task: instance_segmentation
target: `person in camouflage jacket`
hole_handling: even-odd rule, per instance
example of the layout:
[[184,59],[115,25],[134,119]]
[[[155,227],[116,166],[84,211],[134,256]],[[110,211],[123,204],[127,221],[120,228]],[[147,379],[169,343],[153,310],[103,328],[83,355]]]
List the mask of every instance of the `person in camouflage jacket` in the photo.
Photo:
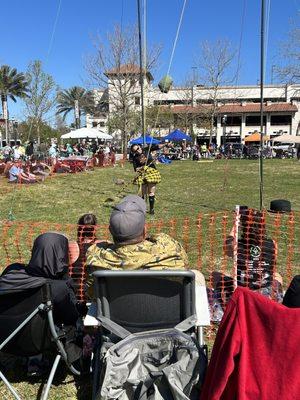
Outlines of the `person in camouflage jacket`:
[[[188,257],[182,245],[174,239],[165,233],[160,233],[146,238],[145,229],[146,202],[138,196],[130,195],[124,198],[121,203],[115,206],[110,218],[110,231],[113,237],[113,243],[107,242],[100,242],[89,247],[86,255],[89,274],[98,269],[124,270],[147,269],[184,269],[188,267]],[[86,282],[89,289],[93,283],[91,276]],[[90,288],[87,292],[91,295]]]

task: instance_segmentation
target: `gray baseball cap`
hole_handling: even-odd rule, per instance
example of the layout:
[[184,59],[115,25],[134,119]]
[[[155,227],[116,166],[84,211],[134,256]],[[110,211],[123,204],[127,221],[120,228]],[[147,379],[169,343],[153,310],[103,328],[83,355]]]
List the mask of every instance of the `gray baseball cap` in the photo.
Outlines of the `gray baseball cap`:
[[138,237],[143,233],[145,224],[146,212],[146,204],[144,200],[140,197],[136,195],[128,195],[117,205],[114,208],[111,214],[110,219],[110,231],[114,239],[119,242],[122,242],[134,239]]

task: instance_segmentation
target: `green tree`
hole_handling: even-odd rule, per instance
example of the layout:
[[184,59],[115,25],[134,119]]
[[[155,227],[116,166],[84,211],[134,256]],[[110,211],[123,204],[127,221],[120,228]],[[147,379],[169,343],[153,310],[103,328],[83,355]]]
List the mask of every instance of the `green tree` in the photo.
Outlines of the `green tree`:
[[[46,122],[45,121],[41,121],[40,126],[40,137],[41,143],[50,143],[51,138],[60,138],[61,134],[59,130],[52,127]],[[22,121],[18,126],[18,131],[19,137],[22,142],[26,142],[28,140],[33,140],[36,133],[32,131],[33,122],[30,118],[25,121]]]
[[26,111],[27,117],[33,122],[30,131],[30,134],[34,126],[37,136],[39,145],[41,140],[40,135],[40,128],[45,116],[54,106],[56,102],[56,94],[57,86],[51,75],[45,73],[42,68],[42,61],[36,60],[29,64],[26,76],[28,83],[28,97],[25,98]]
[[[57,114],[63,114],[64,121],[66,117],[71,111],[74,111],[75,123],[76,128],[80,128],[81,120],[81,116],[86,113],[91,111],[94,103],[92,94],[84,88],[78,86],[74,86],[70,88],[63,90],[58,93],[57,100],[58,103],[57,108]],[[78,104],[78,113],[77,115],[76,108],[76,104]]]
[[26,98],[28,91],[28,83],[24,74],[22,73],[18,73],[16,68],[12,68],[7,65],[2,65],[0,68],[0,92],[3,116],[5,117],[6,123],[6,141],[9,142],[8,121],[7,100],[9,98],[15,102],[17,101],[16,98]]

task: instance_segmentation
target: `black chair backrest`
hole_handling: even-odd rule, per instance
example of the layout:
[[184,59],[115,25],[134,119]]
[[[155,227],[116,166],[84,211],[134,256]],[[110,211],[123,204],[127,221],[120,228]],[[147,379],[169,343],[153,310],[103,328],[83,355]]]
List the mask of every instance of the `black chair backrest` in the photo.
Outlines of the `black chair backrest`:
[[160,271],[156,270],[144,271],[100,271],[94,272],[95,288],[95,292],[98,303],[98,312],[122,326],[131,332],[137,332],[147,330],[156,329],[171,328],[186,318],[194,314],[195,310],[195,277],[193,272],[189,271]]
[[[28,317],[38,306],[46,301],[46,293],[45,286],[33,289],[28,289],[23,291],[11,292],[0,295],[0,344]],[[25,356],[30,356],[38,354],[52,347],[51,336],[46,312],[40,311],[12,338],[2,350],[4,352],[16,355]]]

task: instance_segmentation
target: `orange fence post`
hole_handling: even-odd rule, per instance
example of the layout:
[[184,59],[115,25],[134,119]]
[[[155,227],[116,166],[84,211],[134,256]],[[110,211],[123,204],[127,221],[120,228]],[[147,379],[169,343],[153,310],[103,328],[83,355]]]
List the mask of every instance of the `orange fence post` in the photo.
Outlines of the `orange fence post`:
[[185,217],[183,223],[183,231],[182,233],[183,245],[187,253],[189,252],[189,237],[190,219],[187,217]]

